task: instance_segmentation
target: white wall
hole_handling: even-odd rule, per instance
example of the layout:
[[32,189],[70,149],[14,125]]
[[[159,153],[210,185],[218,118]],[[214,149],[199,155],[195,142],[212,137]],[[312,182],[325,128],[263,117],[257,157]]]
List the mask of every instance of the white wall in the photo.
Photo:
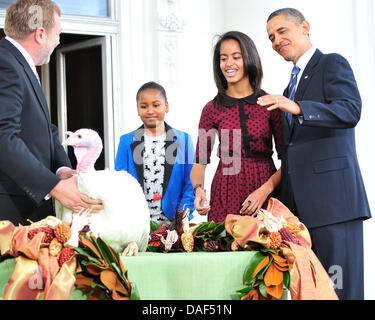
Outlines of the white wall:
[[[163,39],[158,26],[158,11],[161,2],[169,2],[165,0],[121,0],[122,10],[122,52],[124,53],[122,71],[125,84],[121,91],[124,103],[123,109],[120,115],[121,129],[119,134],[135,129],[141,124],[136,114],[135,101],[135,93],[141,84],[150,80],[161,81],[166,87],[171,109],[165,120],[173,126],[189,133],[196,142],[198,121],[203,107],[216,93],[212,72],[213,35],[231,30],[238,30],[246,33],[254,40],[262,59],[264,74],[263,89],[271,93],[281,93],[288,82],[292,66],[286,62],[272,50],[266,31],[266,19],[271,12],[282,7],[294,7],[302,11],[311,25],[311,38],[315,46],[325,53],[338,52],[348,59],[354,71],[363,100],[362,118],[356,129],[357,145],[357,152],[372,211],[375,215],[375,177],[372,164],[373,134],[370,129],[375,115],[375,110],[373,106],[375,87],[375,48],[375,30],[373,21],[375,17],[374,0],[265,0],[260,2],[256,0],[179,0],[179,12],[186,23],[183,32],[177,35],[176,64],[176,81],[174,86],[169,87],[158,78],[163,74],[163,54],[160,49],[160,43]],[[375,219],[365,221],[365,267],[366,299],[375,299],[375,292],[371,290],[375,283],[375,276],[371,269],[375,261],[375,250],[371,249],[375,241]],[[213,163],[207,167],[206,187],[209,186],[216,168],[217,160],[213,159]]]
[[158,22],[160,6],[158,0],[121,0],[122,12],[121,16],[122,48],[124,55],[122,70],[124,85],[121,92],[124,102],[123,111],[120,115],[122,124],[120,131],[126,132],[134,129],[141,124],[136,112],[135,96],[138,89],[143,83],[153,80],[161,83],[166,89],[170,107],[170,111],[165,120],[175,127],[190,133],[194,140],[198,132],[197,128],[201,110],[206,103],[215,96],[216,89],[213,81],[211,57],[212,39],[215,33],[220,32],[222,21],[222,8],[221,1],[215,0],[184,0],[180,2],[180,14],[185,23],[183,32],[168,33],[173,36],[177,38],[176,58],[175,83],[170,87],[168,81],[161,76],[167,56],[162,53],[164,36],[169,34],[161,30]]
[[[124,83],[121,93],[123,97],[124,104],[119,116],[120,129],[117,136],[135,129],[142,124],[136,112],[135,96],[138,89],[143,83],[152,80],[157,81],[165,87],[168,97],[170,110],[165,119],[171,126],[189,133],[196,144],[200,115],[203,108],[216,94],[216,87],[213,80],[212,61],[213,36],[223,31],[224,8],[222,0],[181,0],[178,8],[180,17],[184,20],[185,26],[182,32],[168,34],[177,38],[175,51],[176,65],[174,85],[170,86],[168,80],[164,76],[167,58],[163,45],[164,37],[169,35],[164,31],[160,31],[158,17],[164,13],[159,11],[165,7],[159,4],[168,2],[161,0],[121,0],[121,21],[123,64],[121,69]],[[215,156],[212,164],[207,168],[206,186],[210,186],[218,160]],[[204,220],[198,217],[197,222]]]

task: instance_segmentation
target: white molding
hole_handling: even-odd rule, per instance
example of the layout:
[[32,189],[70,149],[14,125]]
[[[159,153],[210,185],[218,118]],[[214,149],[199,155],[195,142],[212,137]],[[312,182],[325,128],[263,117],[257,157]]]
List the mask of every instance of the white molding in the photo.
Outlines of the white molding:
[[107,18],[96,18],[80,16],[62,16],[61,21],[62,29],[64,33],[101,35],[115,34],[119,33],[119,22],[114,20],[110,20]]
[[178,59],[180,36],[184,31],[186,24],[184,16],[180,5],[180,0],[158,0],[158,24],[157,28],[158,32],[158,52],[159,80],[166,86],[166,90],[172,95],[178,89]]

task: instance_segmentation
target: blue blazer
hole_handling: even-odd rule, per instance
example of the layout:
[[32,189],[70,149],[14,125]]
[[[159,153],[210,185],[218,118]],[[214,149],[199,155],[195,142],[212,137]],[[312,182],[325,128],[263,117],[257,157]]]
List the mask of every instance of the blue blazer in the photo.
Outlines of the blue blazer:
[[[303,73],[295,95],[295,100],[301,107],[303,116],[293,116],[291,127],[283,116],[283,152],[282,166],[281,199],[288,207],[292,208],[294,204],[289,192],[292,190],[298,213],[303,222],[310,228],[348,221],[360,218],[366,219],[371,217],[369,206],[356,153],[354,128],[360,119],[361,113],[361,100],[354,75],[348,62],[341,56],[337,54],[323,54],[317,49]],[[283,95],[287,96],[287,88]]]
[[[193,188],[190,179],[190,172],[192,168],[195,152],[191,137],[186,133],[172,128],[165,122],[166,134],[166,157],[163,187],[162,205],[162,209],[167,218],[171,220],[175,217],[175,209],[184,206],[190,209],[190,214],[189,219],[193,219],[194,203],[195,197],[193,193]],[[141,185],[143,190],[144,177],[143,166],[144,136],[144,125],[136,130],[121,136],[117,152],[115,163],[115,170],[125,170],[135,177]]]

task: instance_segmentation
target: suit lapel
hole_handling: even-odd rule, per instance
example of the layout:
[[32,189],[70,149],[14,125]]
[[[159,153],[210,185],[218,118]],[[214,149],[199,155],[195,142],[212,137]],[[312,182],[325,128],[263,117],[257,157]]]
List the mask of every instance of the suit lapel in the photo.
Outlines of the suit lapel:
[[[319,61],[322,55],[321,51],[317,48],[315,52],[306,66],[299,82],[295,96],[294,101],[297,101],[303,99],[304,94],[307,87],[312,77],[313,71],[315,67]],[[293,134],[295,126],[295,123],[292,118],[292,121],[290,126],[287,120],[286,112],[283,112],[284,118],[283,124],[286,129],[287,142],[289,143],[290,139]],[[288,87],[284,91],[283,95],[287,97],[288,91]]]
[[[25,58],[19,50],[10,42],[4,38],[0,42],[0,44],[9,50],[14,56],[23,68],[27,77],[31,84],[36,97],[37,97],[40,106],[48,124],[50,125],[50,117],[49,112],[48,105],[43,92],[40,84],[36,76],[28,63]],[[53,139],[51,129],[49,129],[51,154],[54,155],[54,150]]]
[[178,147],[179,145],[177,141],[176,142],[177,138],[172,128],[166,123],[165,124],[166,134],[165,151],[166,155],[165,162],[165,166],[164,177],[162,186],[163,188],[163,198],[164,196],[168,186],[173,169],[176,159]]
[[300,100],[303,96],[306,89],[312,77],[314,67],[316,66],[320,59],[322,55],[322,54],[317,48],[314,54],[306,66],[299,82],[295,96],[295,101]]
[[1,44],[7,48],[15,57],[18,61],[23,67],[26,74],[32,86],[36,96],[39,101],[40,105],[42,108],[44,114],[48,122],[50,121],[48,106],[43,92],[39,82],[30,66],[24,57],[21,53],[12,43],[5,39],[1,39]]
[[48,105],[43,92],[40,84],[32,70],[31,70],[29,66],[26,67],[24,66],[25,71],[33,87],[35,93],[39,101],[42,108],[43,112],[49,122],[49,112]]
[[133,159],[135,165],[138,178],[139,181],[142,187],[142,191],[144,188],[144,176],[143,159],[143,155],[145,150],[144,141],[144,126],[142,126],[136,130],[134,134],[134,140],[135,140],[130,146],[132,151]]
[[[282,111],[283,118],[283,125],[284,123],[285,122],[286,125],[286,129],[287,127],[289,131],[289,124],[287,120],[287,113],[288,112]],[[283,94],[283,96],[288,97],[288,86],[287,86],[284,91]],[[287,121],[285,121],[284,120],[285,120]]]

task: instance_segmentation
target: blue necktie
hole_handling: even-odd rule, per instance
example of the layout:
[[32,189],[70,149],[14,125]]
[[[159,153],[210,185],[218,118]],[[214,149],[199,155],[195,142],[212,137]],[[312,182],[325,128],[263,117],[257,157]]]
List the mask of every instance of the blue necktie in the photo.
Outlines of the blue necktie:
[[[293,101],[295,97],[297,80],[298,73],[300,72],[300,68],[299,67],[295,65],[292,70],[290,82],[288,88],[288,98]],[[291,113],[287,113],[287,118],[290,126],[292,118],[292,114]]]

